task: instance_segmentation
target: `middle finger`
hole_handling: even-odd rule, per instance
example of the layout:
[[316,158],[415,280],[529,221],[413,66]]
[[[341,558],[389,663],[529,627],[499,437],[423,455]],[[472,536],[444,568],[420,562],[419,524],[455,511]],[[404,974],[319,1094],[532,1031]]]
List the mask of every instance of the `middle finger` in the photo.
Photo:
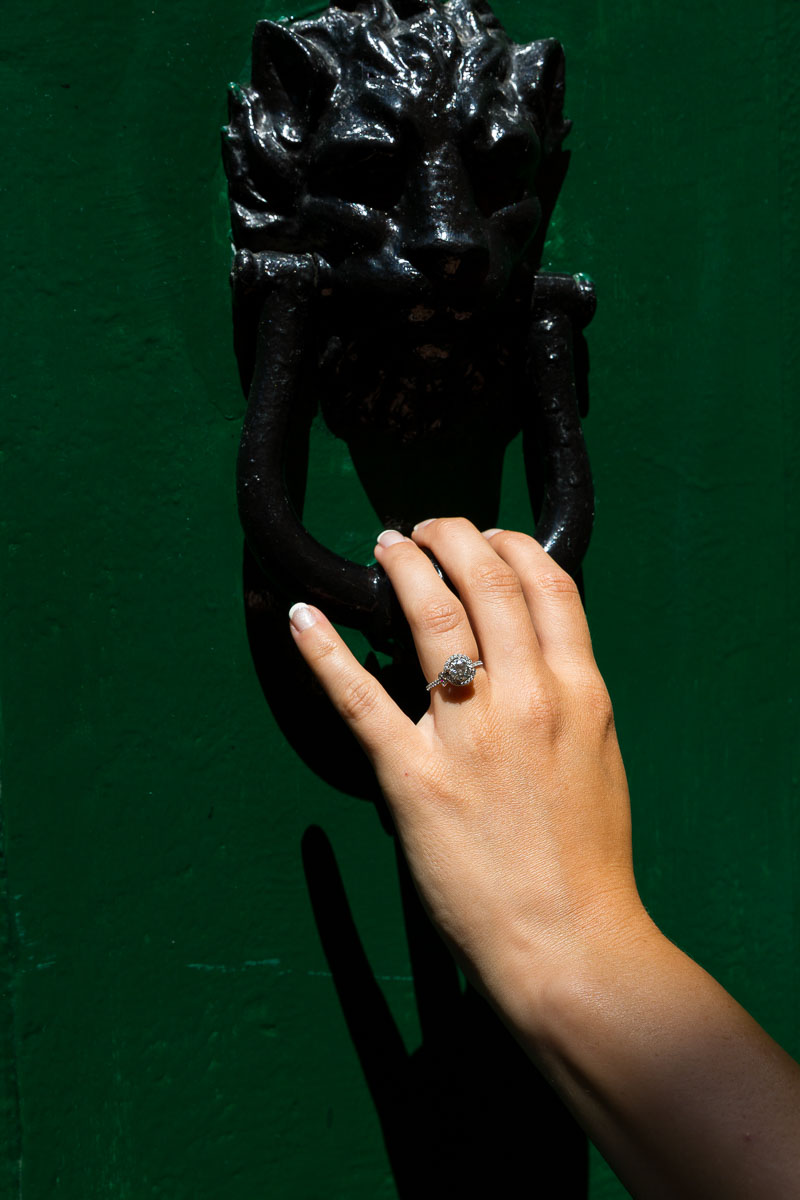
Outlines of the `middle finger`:
[[517,663],[528,664],[532,655],[540,659],[541,651],[521,582],[513,568],[500,557],[480,531],[465,518],[446,518],[425,522],[416,527],[413,536],[416,543],[430,550],[457,588],[482,654],[488,664],[494,664],[494,675],[500,666],[505,670]]

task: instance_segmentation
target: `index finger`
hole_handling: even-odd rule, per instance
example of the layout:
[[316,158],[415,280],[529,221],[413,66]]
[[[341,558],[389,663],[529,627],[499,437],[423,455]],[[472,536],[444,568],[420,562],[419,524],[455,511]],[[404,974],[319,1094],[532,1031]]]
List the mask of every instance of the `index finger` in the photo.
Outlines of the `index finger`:
[[300,603],[292,606],[289,613],[291,632],[301,654],[319,681],[334,706],[362,746],[370,759],[377,768],[394,758],[398,752],[408,753],[421,736],[416,726],[394,702],[376,679],[358,662],[337,631],[320,610],[310,605]]

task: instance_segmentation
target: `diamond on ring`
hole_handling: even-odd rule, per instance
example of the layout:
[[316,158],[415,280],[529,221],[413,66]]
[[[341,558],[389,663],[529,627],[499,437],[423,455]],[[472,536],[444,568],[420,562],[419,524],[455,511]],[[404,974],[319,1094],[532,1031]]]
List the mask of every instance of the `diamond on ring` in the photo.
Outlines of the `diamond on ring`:
[[471,660],[466,654],[454,654],[447,659],[438,678],[426,685],[428,692],[440,684],[449,684],[455,686],[466,686],[474,680],[477,668],[483,666],[482,660]]

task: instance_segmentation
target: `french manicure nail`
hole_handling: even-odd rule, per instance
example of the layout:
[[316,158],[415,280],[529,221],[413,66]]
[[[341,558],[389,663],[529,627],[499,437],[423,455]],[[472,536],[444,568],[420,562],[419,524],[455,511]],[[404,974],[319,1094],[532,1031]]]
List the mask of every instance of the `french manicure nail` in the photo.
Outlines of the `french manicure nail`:
[[405,540],[403,534],[396,530],[392,529],[381,531],[377,539],[378,544],[385,548]]
[[293,605],[289,611],[289,619],[296,630],[301,631],[310,628],[316,621],[316,615],[307,604],[301,602]]
[[434,521],[437,518],[430,518],[420,522],[413,527],[413,531],[415,532],[423,528]]
[[483,531],[483,536],[489,540],[495,534],[503,530],[499,528],[491,528]]

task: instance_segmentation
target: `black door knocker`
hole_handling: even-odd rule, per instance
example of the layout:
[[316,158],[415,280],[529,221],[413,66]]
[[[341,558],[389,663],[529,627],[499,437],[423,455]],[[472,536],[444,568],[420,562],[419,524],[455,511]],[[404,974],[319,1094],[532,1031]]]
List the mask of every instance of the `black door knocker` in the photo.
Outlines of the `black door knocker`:
[[[316,18],[255,26],[251,86],[232,89],[224,146],[236,254],[232,273],[235,341],[247,406],[238,465],[239,508],[245,532],[245,602],[251,651],[272,714],[296,752],[327,783],[382,806],[372,768],[311,676],[288,634],[287,609],[292,601],[316,602],[330,618],[366,633],[374,650],[392,651],[389,664],[370,652],[366,664],[413,719],[428,706],[428,694],[388,579],[380,568],[346,561],[316,541],[302,525],[310,426],[319,406],[329,430],[346,441],[356,471],[381,525],[405,531],[426,517],[460,513],[484,528],[497,524],[504,450],[521,430],[537,538],[576,576],[591,533],[594,492],[580,424],[586,367],[581,331],[594,313],[594,290],[584,277],[538,273],[547,224],[566,170],[563,51],[553,39],[515,46],[483,0],[340,0]],[[462,989],[453,961],[424,913],[398,849],[398,869],[423,1042],[409,1055],[365,957],[328,839],[312,828],[302,840],[309,891],[326,959],[378,1114],[399,1196],[518,1194],[533,1162],[552,1156],[561,1197],[586,1196],[586,1138],[542,1082],[538,1088],[523,1054],[473,988]]]
[[586,277],[538,272],[547,225],[566,171],[563,50],[554,39],[514,45],[483,0],[341,0],[316,17],[284,23],[259,21],[253,39],[251,85],[233,88],[223,141],[236,255],[232,273],[235,345],[248,404],[238,463],[239,510],[249,549],[272,594],[316,603],[333,619],[364,631],[374,647],[389,648],[403,637],[390,585],[381,568],[344,560],[314,539],[302,524],[309,428],[318,405],[330,430],[346,441],[362,484],[382,525],[405,531],[427,516],[460,513],[484,527],[496,524],[503,457],[507,444],[521,431],[537,537],[565,569],[577,576],[593,522],[593,488],[580,422],[586,372],[582,331],[594,313],[594,292]]

